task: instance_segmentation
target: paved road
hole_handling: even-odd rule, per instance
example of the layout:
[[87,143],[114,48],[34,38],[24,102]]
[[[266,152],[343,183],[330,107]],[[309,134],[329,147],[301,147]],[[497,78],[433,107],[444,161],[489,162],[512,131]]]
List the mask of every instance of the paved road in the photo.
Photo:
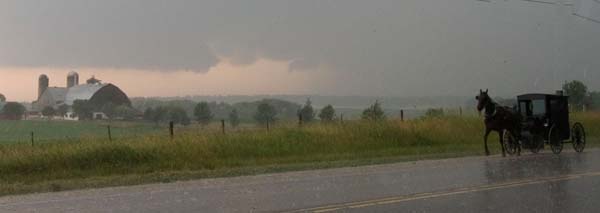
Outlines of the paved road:
[[505,158],[497,156],[425,161],[360,167],[298,172],[244,177],[209,179],[194,181],[136,186],[4,197],[0,198],[0,212],[480,212],[484,211],[499,212],[596,212],[600,207],[600,150],[589,150],[581,154],[567,152],[557,156],[549,153]]

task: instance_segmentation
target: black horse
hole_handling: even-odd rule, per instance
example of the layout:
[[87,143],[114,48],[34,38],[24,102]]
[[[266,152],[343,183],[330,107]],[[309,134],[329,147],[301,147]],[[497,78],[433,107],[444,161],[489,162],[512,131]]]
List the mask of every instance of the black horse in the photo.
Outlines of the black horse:
[[[498,132],[500,140],[500,144],[502,148],[502,155],[506,157],[506,149],[503,142],[503,132],[506,130],[513,134],[515,134],[519,132],[521,122],[520,115],[514,112],[511,108],[499,105],[492,100],[488,94],[488,90],[484,91],[480,90],[479,95],[475,97],[478,101],[477,109],[480,113],[483,109],[485,113],[485,130],[484,143],[486,156],[490,154],[487,143],[488,135],[489,137],[490,132],[494,131]],[[517,154],[520,154],[521,149],[519,145],[516,145],[517,150]]]

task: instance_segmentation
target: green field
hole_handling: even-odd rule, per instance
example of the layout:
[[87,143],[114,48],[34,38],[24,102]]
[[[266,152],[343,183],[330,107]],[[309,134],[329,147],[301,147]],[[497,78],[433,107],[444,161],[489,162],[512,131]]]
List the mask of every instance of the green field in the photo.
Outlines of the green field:
[[38,143],[59,142],[78,141],[83,138],[108,138],[108,132],[107,126],[111,125],[111,135],[115,138],[135,137],[139,135],[144,135],[156,133],[166,130],[153,124],[144,123],[122,122],[86,122],[64,121],[32,121],[28,120],[20,121],[16,121],[0,120],[0,144],[26,143],[31,144],[31,133],[34,132],[34,141]]
[[[480,117],[465,117],[450,116],[441,118],[420,119],[403,122],[395,120],[379,122],[348,121],[343,124],[316,124],[299,127],[293,124],[281,124],[268,131],[263,128],[253,128],[227,132],[225,136],[215,127],[202,129],[196,126],[177,129],[175,138],[171,141],[164,127],[145,124],[122,123],[120,136],[111,142],[105,136],[105,123],[24,122],[2,122],[2,128],[15,128],[9,131],[1,131],[6,137],[21,140],[19,134],[26,134],[31,130],[20,130],[18,125],[27,128],[51,129],[45,134],[56,139],[33,146],[27,143],[6,143],[0,146],[0,194],[8,194],[38,191],[51,191],[90,187],[147,183],[151,182],[181,180],[209,177],[240,175],[293,170],[349,166],[423,159],[451,157],[483,154],[482,132],[483,124]],[[588,146],[596,146],[600,124],[600,112],[573,115],[572,120],[583,122],[588,132]],[[493,153],[499,153],[498,137],[494,134],[490,139],[490,147]],[[59,139],[79,134],[88,136],[71,141]],[[572,149],[568,143],[564,149]]]

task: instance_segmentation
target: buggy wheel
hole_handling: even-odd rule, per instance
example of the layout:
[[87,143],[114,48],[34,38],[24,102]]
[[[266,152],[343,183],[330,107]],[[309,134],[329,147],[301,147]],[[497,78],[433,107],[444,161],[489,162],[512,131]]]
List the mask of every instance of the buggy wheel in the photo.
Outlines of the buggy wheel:
[[538,135],[533,135],[533,136],[531,139],[530,146],[530,150],[531,152],[536,154],[539,153],[544,146],[544,140],[542,136]]
[[556,126],[552,126],[552,127],[549,132],[548,141],[549,145],[550,144],[552,152],[555,154],[560,154],[563,148],[563,142],[561,139],[559,130]]
[[583,152],[584,149],[586,144],[586,137],[585,130],[582,124],[580,123],[575,123],[573,126],[571,133],[572,139],[572,144],[575,151],[579,153]]
[[517,152],[518,147],[518,143],[515,136],[510,132],[512,131],[504,130],[502,135],[502,139],[503,145],[505,148],[506,153],[510,155],[515,155]]

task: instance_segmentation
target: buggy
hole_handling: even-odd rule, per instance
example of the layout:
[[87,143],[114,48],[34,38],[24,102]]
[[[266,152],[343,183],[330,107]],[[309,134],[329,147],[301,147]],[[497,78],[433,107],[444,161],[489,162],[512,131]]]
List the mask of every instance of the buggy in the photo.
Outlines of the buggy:
[[504,131],[502,138],[504,144],[509,154],[515,154],[520,146],[529,150],[534,153],[538,153],[545,145],[549,145],[554,154],[559,154],[563,149],[564,143],[571,143],[575,151],[579,153],[584,150],[586,142],[586,137],[584,128],[582,124],[577,122],[570,126],[568,96],[563,95],[560,90],[556,95],[550,94],[525,94],[517,97],[517,104],[514,112],[519,114],[521,118],[520,128],[516,128],[516,132],[512,131]]

